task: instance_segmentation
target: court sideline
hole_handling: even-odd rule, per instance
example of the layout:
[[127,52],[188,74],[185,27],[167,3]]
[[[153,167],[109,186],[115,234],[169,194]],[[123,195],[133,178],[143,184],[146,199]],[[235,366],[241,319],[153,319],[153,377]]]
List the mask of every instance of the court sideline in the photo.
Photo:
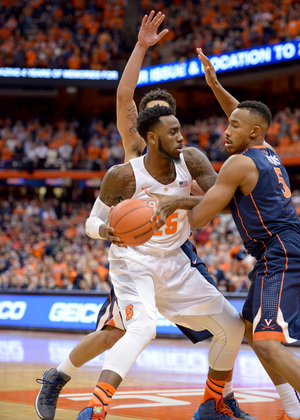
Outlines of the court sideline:
[[[208,342],[195,345],[184,339],[155,339],[142,353],[116,393],[106,420],[190,420],[202,397],[208,368]],[[0,420],[13,420],[17,418],[24,420],[38,420],[33,404],[39,388],[35,379],[40,378],[46,369],[57,366],[78,342],[83,335],[58,333],[0,330]],[[234,377],[235,395],[243,409],[254,415],[260,420],[275,420],[279,409],[283,408],[275,388],[261,366],[255,355],[248,345],[242,344],[235,364]],[[100,355],[78,370],[63,390],[59,399],[56,420],[76,420],[78,412],[88,404],[92,390],[97,381],[105,355]],[[291,350],[300,355],[300,347],[291,347]]]

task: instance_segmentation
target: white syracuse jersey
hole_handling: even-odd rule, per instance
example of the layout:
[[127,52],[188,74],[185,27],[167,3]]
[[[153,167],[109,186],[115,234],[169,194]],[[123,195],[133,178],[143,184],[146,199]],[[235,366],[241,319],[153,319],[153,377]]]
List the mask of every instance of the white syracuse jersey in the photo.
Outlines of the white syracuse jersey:
[[[156,204],[155,200],[150,198],[145,191],[171,195],[179,195],[186,196],[190,195],[192,179],[191,175],[186,165],[183,154],[181,152],[179,161],[175,162],[176,176],[175,180],[171,183],[166,185],[162,184],[154,179],[145,168],[144,163],[144,156],[133,159],[129,161],[132,166],[134,172],[136,183],[136,189],[132,199],[141,199],[147,201],[149,205],[155,208]],[[159,231],[155,233],[149,241],[137,248],[142,251],[147,251],[151,253],[151,249],[163,251],[170,251],[178,248],[187,240],[190,235],[190,227],[187,216],[187,210],[178,210],[168,217],[166,223]]]

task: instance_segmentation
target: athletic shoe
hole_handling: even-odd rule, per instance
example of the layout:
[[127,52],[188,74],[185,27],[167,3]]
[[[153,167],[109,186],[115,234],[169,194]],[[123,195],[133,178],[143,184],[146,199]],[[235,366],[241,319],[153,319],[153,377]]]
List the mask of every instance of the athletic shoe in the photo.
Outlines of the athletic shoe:
[[209,399],[196,410],[193,416],[192,420],[237,420],[237,419],[229,408],[223,405],[222,401],[219,403],[217,407],[216,406],[215,400],[211,399]]
[[288,416],[285,412],[286,411],[279,411],[278,413],[277,420],[300,420],[300,418],[296,419],[293,418]]
[[56,368],[52,368],[44,373],[41,379],[36,379],[37,382],[42,385],[40,390],[36,398],[35,403],[35,408],[38,415],[42,420],[53,420],[55,416],[56,406],[60,391],[63,387],[71,378],[67,375],[62,372],[58,372]]
[[223,400],[224,405],[228,407],[229,407],[233,414],[233,415],[239,419],[248,420],[258,420],[258,419],[251,415],[243,411],[239,406],[238,402],[234,397],[234,396],[233,392],[230,392]]
[[95,420],[104,419],[106,416],[105,410],[103,406],[102,405],[98,406],[97,405],[93,405],[85,408],[80,412],[77,418],[77,420]]

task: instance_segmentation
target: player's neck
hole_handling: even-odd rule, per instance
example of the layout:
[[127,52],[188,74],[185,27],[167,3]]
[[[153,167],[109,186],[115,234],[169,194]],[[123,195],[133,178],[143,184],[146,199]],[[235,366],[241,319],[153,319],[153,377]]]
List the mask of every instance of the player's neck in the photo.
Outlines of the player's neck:
[[173,160],[169,158],[160,155],[154,158],[146,155],[144,159],[144,164],[145,168],[150,175],[156,180],[161,183],[167,185],[174,181],[176,177],[176,173],[175,164]]

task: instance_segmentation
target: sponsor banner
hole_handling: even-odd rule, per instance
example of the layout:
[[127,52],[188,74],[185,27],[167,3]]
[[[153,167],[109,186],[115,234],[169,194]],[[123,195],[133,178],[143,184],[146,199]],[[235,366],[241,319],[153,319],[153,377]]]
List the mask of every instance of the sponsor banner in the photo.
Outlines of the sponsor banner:
[[[270,45],[266,45],[214,55],[209,57],[217,72],[233,71],[296,60],[300,59],[300,40],[291,41]],[[71,81],[74,85],[90,85],[90,82],[99,82],[104,88],[107,83],[113,82],[111,86],[117,86],[120,75],[117,70],[84,70],[64,69],[30,68],[0,67],[0,80],[13,81],[11,80],[36,81],[52,81],[51,86],[58,82],[63,82],[58,84],[68,85]],[[201,62],[197,59],[195,50],[195,58],[190,60],[164,64],[142,68],[139,77],[138,86],[143,86],[196,77],[204,75],[204,70]]]
[[[81,330],[86,331],[95,329],[95,327],[98,313],[107,296],[74,296],[46,295],[34,294],[26,295],[0,294],[0,327],[33,328],[37,329],[70,330]],[[157,334],[169,335],[182,335],[178,328],[172,323],[160,315],[157,324]],[[231,299],[230,301],[239,312],[244,302],[244,298]]]
[[0,78],[32,79],[42,79],[65,80],[76,80],[99,81],[101,80],[116,81],[119,79],[119,75],[118,71],[114,70],[85,70],[63,69],[32,68],[22,68],[4,67],[0,67]]
[[[246,69],[300,59],[300,40],[270,45],[266,45],[248,49],[229,52],[218,55],[210,56],[209,57],[217,73],[240,70]],[[202,64],[197,57],[190,60],[147,67],[141,69],[137,86],[142,86],[197,77],[204,75],[204,69]]]

